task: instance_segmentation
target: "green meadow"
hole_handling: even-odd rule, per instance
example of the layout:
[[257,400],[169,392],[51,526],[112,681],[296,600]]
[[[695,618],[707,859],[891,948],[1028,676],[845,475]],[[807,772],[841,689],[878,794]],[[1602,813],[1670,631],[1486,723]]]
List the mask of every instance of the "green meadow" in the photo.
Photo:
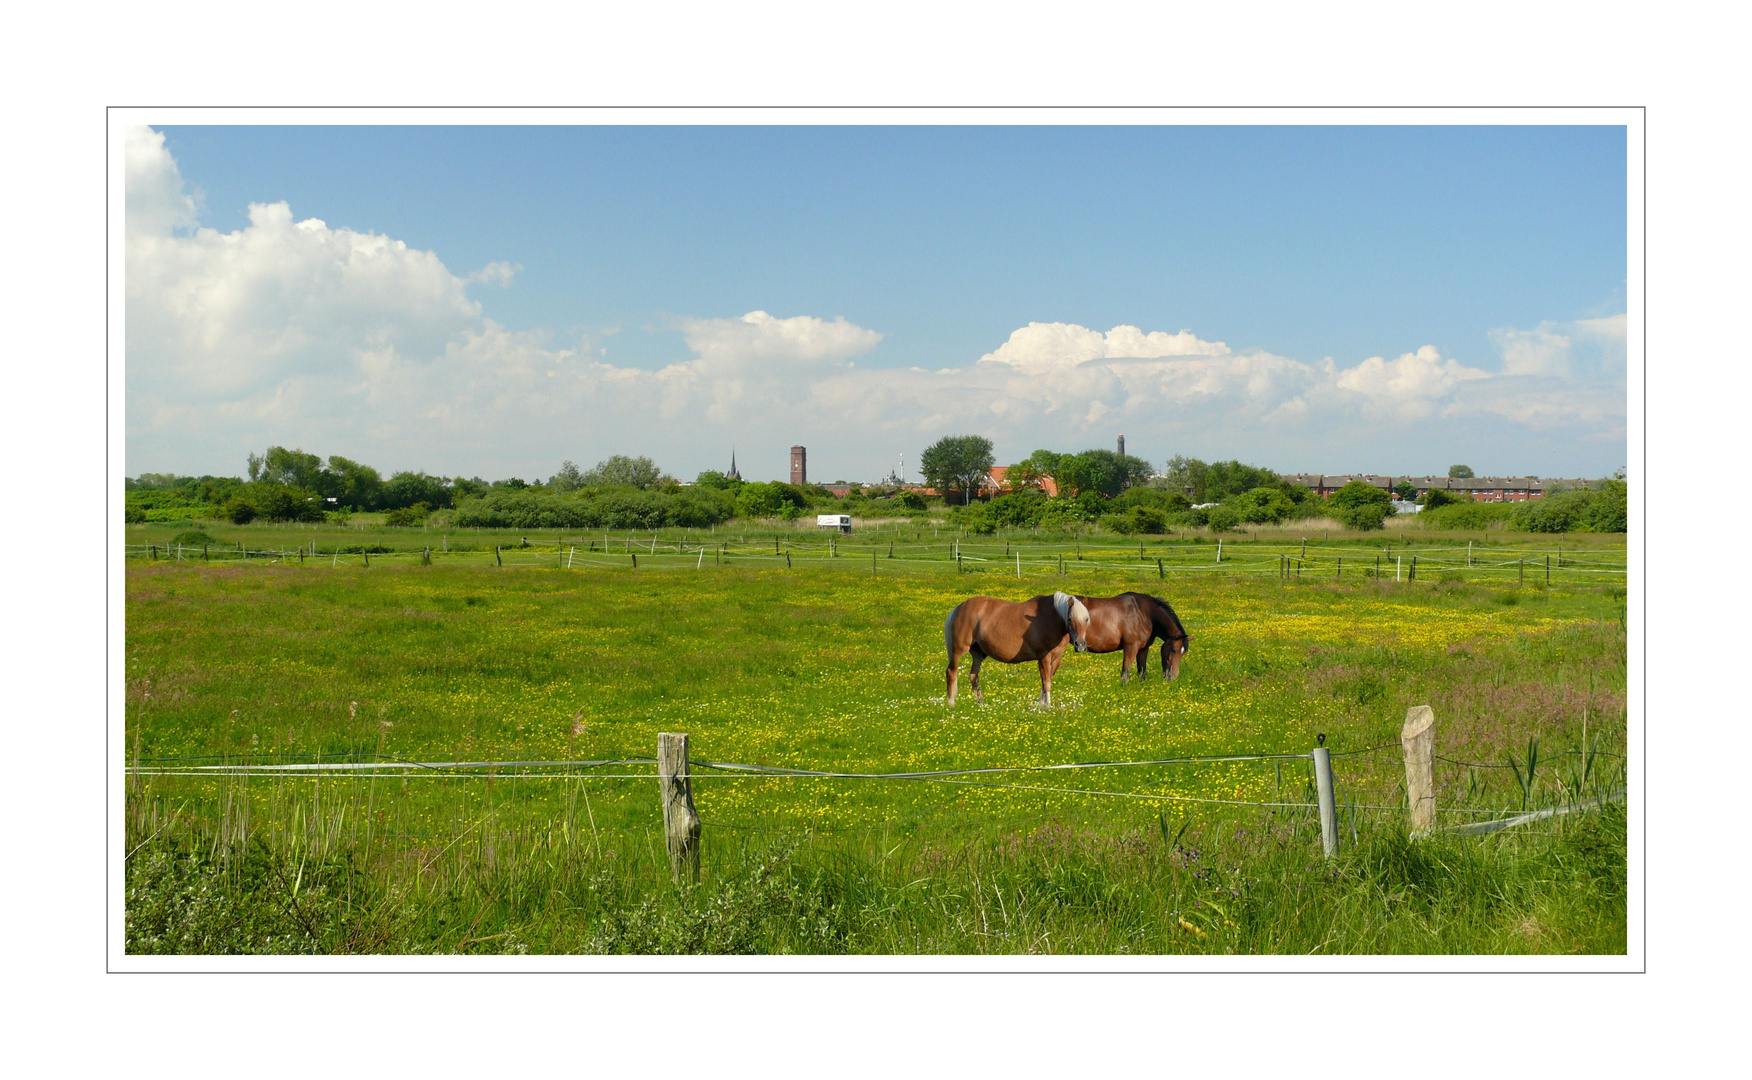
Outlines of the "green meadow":
[[[130,528],[126,585],[127,947],[131,952],[1382,953],[1622,953],[1625,948],[1625,816],[1622,802],[1481,836],[1407,836],[1398,730],[1410,705],[1434,708],[1440,826],[1608,795],[1624,784],[1626,663],[1623,540],[1569,547],[1546,584],[1543,548],[1491,534],[1492,543],[1388,537],[1230,536],[1219,563],[1213,538],[965,538],[897,522],[829,544],[806,530],[625,536],[485,536],[365,529],[349,553],[339,531],[225,527],[201,557],[156,532]],[[1194,638],[1179,680],[1119,680],[1119,656],[1068,655],[1041,710],[1035,666],[986,664],[986,702],[944,707],[943,616],[966,595],[1020,598],[1061,589],[1097,596],[1133,589],[1166,596]],[[688,733],[703,838],[700,880],[675,882],[665,853],[652,757],[659,731]],[[1323,860],[1308,752],[1322,735],[1335,756],[1342,851]],[[862,774],[1000,768],[1008,771],[919,780],[774,776],[717,764]],[[1043,768],[1240,755],[1261,759]]]

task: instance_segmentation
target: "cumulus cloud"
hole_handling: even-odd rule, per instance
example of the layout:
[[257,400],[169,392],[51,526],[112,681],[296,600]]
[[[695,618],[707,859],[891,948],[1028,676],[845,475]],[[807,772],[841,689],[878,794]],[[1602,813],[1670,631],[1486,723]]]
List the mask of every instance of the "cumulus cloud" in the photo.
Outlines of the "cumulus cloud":
[[1187,329],[1171,335],[1161,331],[1146,333],[1136,326],[1119,325],[1104,333],[1074,324],[1031,322],[1028,326],[1014,331],[1004,344],[979,359],[979,363],[1001,363],[1027,372],[1039,372],[1105,359],[1133,358],[1150,359],[1171,356],[1225,356],[1230,353],[1225,343],[1203,341]]
[[688,319],[681,322],[688,347],[698,355],[701,370],[748,375],[766,372],[788,372],[841,364],[851,357],[866,354],[882,340],[883,334],[851,324],[841,316],[830,321],[806,315],[780,319],[757,309],[738,318]]
[[1490,378],[1486,371],[1464,366],[1452,358],[1444,359],[1433,346],[1424,346],[1415,352],[1403,354],[1390,362],[1377,355],[1335,375],[1334,382],[1337,387],[1360,394],[1375,404],[1397,410],[1407,410],[1417,416],[1429,415],[1433,403],[1449,396],[1461,382]]
[[1495,332],[1503,369],[1497,373],[1430,347],[1342,366],[1329,359],[1310,362],[1177,332],[1121,324],[1104,331],[1068,322],[1032,322],[969,363],[930,371],[878,353],[885,334],[838,316],[766,312],[678,320],[687,353],[656,369],[616,365],[590,339],[559,341],[545,331],[513,331],[494,322],[468,294],[470,284],[509,285],[522,267],[499,260],[459,277],[433,253],[377,233],[333,228],[278,201],[253,204],[246,227],[225,234],[199,225],[199,206],[158,133],[139,127],[127,136],[127,405],[129,470],[239,471],[246,452],[274,442],[362,458],[384,467],[506,475],[550,472],[559,462],[642,452],[683,475],[721,462],[733,442],[749,475],[783,475],[785,446],[808,443],[813,475],[873,478],[944,433],[979,432],[995,439],[1000,457],[1018,458],[1038,447],[1107,446],[1123,430],[1133,451],[1159,460],[1179,451],[1308,469],[1394,469],[1475,447],[1479,438],[1570,444],[1624,428],[1624,316]]
[[515,276],[525,268],[521,265],[503,261],[493,261],[468,275],[467,281],[494,284],[504,288],[510,286]]

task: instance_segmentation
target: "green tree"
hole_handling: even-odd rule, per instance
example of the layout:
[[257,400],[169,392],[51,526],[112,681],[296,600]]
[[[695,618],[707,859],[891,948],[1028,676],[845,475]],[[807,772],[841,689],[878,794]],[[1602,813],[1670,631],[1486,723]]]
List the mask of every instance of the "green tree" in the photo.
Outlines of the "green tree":
[[1470,495],[1464,492],[1437,488],[1432,488],[1419,500],[1426,510],[1431,510],[1447,505],[1473,501]]
[[1207,468],[1204,485],[1205,495],[1204,501],[1219,501],[1227,497],[1241,495],[1256,488],[1276,486],[1280,481],[1279,476],[1271,470],[1243,464],[1237,460],[1212,463]]
[[1277,523],[1285,520],[1295,511],[1295,505],[1287,494],[1275,487],[1260,487],[1251,490],[1236,498],[1232,505],[1242,521],[1253,523]]
[[943,492],[946,500],[951,489],[959,489],[963,495],[963,505],[968,504],[980,481],[994,464],[993,447],[990,439],[977,435],[945,436],[926,449],[920,457],[920,467],[927,484]]
[[561,492],[569,492],[583,486],[584,481],[583,474],[577,465],[569,459],[562,462],[560,469],[548,482],[548,488]]
[[313,491],[317,489],[323,469],[322,457],[299,450],[291,450],[278,446],[271,446],[259,459],[251,454],[252,473],[259,462],[259,476],[252,474],[252,479],[287,485]]
[[1389,492],[1362,481],[1352,480],[1331,496],[1326,504],[1334,517],[1349,528],[1364,530],[1380,529],[1386,518],[1394,514]]
[[339,506],[356,510],[372,510],[378,508],[382,483],[381,475],[373,468],[337,455],[328,457],[329,490],[322,493],[336,498]]
[[453,493],[444,478],[417,472],[402,471],[395,474],[383,484],[380,493],[382,507],[390,509],[400,509],[424,502],[429,508],[446,507],[453,505]]
[[1129,488],[1145,483],[1151,476],[1151,466],[1142,459],[1102,449],[1091,449],[1076,454],[1060,456],[1054,476],[1061,495],[1080,495],[1085,492],[1098,492],[1110,498],[1116,497]]
[[663,478],[661,471],[651,458],[642,456],[634,458],[623,455],[613,455],[581,475],[580,484],[587,487],[628,486],[645,489],[657,486]]
[[254,506],[240,495],[234,495],[224,503],[222,512],[225,518],[236,524],[247,524],[257,516],[257,512]]
[[744,482],[715,471],[706,471],[698,474],[693,486],[736,493],[742,486]]
[[1413,500],[1417,495],[1416,487],[1408,480],[1403,480],[1394,486],[1394,490],[1401,500]]
[[1475,474],[1471,467],[1463,464],[1451,465],[1448,470],[1448,478],[1474,478]]
[[1206,503],[1206,484],[1209,467],[1207,463],[1199,459],[1177,455],[1167,461],[1163,474],[1157,482],[1169,491],[1181,493],[1192,504]]

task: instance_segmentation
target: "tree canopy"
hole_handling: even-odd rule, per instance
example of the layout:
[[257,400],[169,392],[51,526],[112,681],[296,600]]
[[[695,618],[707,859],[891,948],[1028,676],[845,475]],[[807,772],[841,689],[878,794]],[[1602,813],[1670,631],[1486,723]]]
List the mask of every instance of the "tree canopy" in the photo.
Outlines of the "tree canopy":
[[927,484],[940,490],[947,499],[952,488],[962,491],[964,505],[969,502],[979,483],[995,463],[992,440],[978,435],[945,436],[924,450],[920,458],[920,468]]

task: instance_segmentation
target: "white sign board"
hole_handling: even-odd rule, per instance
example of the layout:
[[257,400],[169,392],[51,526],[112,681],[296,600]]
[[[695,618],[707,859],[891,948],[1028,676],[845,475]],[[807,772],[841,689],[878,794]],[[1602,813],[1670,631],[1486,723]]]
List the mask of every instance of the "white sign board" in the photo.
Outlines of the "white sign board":
[[831,514],[818,514],[817,519],[817,527],[848,529],[851,524],[851,515]]

